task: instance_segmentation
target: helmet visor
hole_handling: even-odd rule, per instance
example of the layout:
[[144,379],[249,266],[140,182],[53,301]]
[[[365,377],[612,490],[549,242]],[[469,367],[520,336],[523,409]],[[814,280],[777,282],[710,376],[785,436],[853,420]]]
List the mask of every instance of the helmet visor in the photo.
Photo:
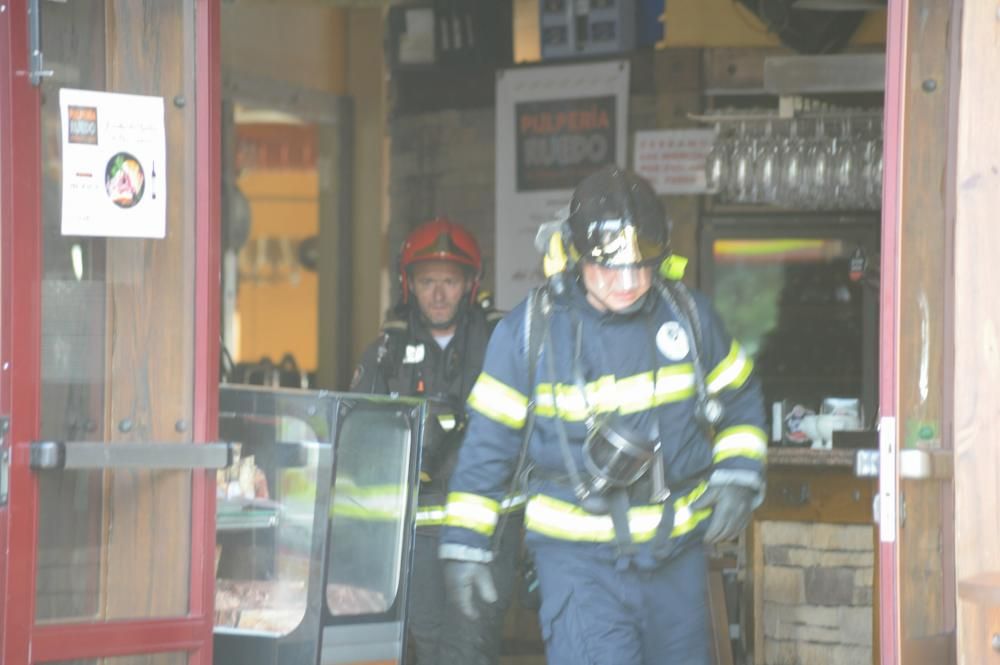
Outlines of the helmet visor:
[[649,287],[650,283],[649,268],[639,265],[629,265],[621,267],[605,266],[603,270],[593,270],[591,281],[588,285],[600,293],[621,292],[631,292]]
[[661,260],[668,251],[664,237],[651,234],[642,234],[634,224],[617,220],[602,220],[591,224],[587,235],[594,239],[590,244],[590,250],[582,258],[607,267],[622,268],[629,266],[646,265]]

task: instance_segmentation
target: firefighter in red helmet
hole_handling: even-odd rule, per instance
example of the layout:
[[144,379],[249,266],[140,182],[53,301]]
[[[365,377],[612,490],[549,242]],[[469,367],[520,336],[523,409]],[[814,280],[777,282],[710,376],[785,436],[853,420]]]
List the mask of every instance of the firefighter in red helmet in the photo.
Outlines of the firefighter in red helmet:
[[493,568],[500,602],[484,603],[477,619],[472,621],[447,601],[438,554],[438,533],[443,520],[447,484],[464,432],[466,399],[481,370],[487,343],[500,314],[483,305],[479,290],[483,262],[477,241],[464,227],[445,218],[435,218],[416,227],[405,240],[399,256],[400,302],[390,313],[378,338],[369,346],[355,372],[351,387],[352,391],[427,398],[435,402],[437,415],[422,451],[421,478],[414,559],[409,589],[410,607],[408,621],[410,650],[419,665],[495,665],[498,661],[503,619],[508,604],[519,544],[519,530],[513,527],[497,546],[498,552]]

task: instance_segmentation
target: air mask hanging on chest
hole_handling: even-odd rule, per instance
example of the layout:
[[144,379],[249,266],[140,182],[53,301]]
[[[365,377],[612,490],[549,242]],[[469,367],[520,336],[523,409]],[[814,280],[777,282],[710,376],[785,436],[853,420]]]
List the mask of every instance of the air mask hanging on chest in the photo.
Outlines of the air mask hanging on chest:
[[590,429],[583,445],[583,458],[585,469],[592,476],[588,484],[593,492],[601,492],[609,488],[624,488],[636,482],[648,469],[660,447],[658,437],[645,437],[622,425],[618,416],[612,416],[597,423]]
[[660,454],[660,442],[654,431],[652,436],[643,436],[623,424],[619,415],[615,414],[593,423],[588,429],[588,433],[583,445],[582,454],[586,475],[576,487],[576,492],[583,508],[592,513],[605,514],[610,510],[604,494],[610,490],[627,488],[639,480],[649,469]]

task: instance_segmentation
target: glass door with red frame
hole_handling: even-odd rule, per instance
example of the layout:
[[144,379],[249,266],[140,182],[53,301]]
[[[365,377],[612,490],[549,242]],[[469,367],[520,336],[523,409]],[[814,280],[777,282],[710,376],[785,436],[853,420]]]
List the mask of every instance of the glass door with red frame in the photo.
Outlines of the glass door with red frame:
[[[215,316],[195,316],[212,309],[213,273],[210,188],[216,189],[219,170],[202,146],[216,142],[205,97],[219,63],[208,47],[217,31],[217,7],[201,0],[12,0],[7,8],[10,43],[8,88],[15,115],[31,116],[21,126],[38,128],[31,140],[22,133],[4,153],[3,174],[25,169],[17,187],[6,188],[21,216],[5,215],[4,256],[15,256],[23,270],[4,269],[6,296],[30,315],[4,326],[5,348],[22,365],[7,388],[12,430],[2,662],[128,665],[208,664],[211,653],[215,469],[227,465],[228,447],[205,443],[214,435],[218,325]],[[116,94],[91,104],[76,90]],[[147,230],[160,225],[162,238]],[[80,143],[92,149],[81,158]]]

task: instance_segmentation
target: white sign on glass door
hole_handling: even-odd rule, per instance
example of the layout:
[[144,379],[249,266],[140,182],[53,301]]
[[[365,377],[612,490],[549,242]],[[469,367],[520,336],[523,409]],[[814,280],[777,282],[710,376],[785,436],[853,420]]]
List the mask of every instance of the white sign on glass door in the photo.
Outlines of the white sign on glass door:
[[62,143],[62,208],[61,229],[62,235],[149,238],[164,238],[166,229],[166,151],[163,98],[80,90],[61,89],[60,104]]

